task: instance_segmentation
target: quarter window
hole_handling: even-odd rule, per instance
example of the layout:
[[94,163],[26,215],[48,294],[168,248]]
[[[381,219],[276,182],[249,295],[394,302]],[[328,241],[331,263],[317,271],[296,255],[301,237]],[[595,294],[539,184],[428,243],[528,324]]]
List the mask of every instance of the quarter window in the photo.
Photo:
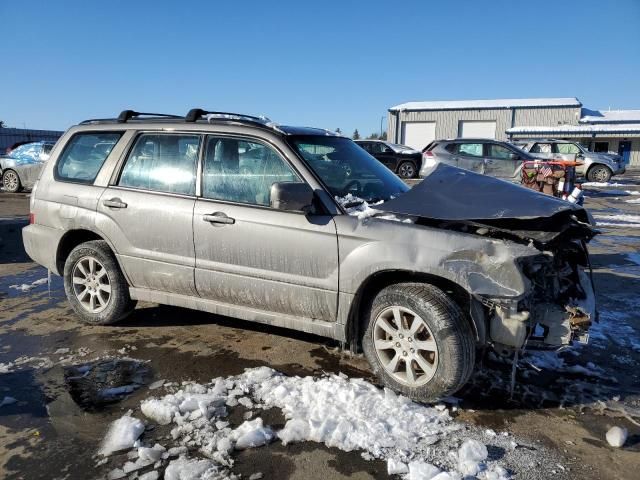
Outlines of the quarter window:
[[479,143],[464,143],[459,145],[459,154],[481,157],[483,156],[483,144]]
[[116,133],[112,132],[93,132],[89,133],[79,133],[73,136],[65,148],[57,163],[54,176],[58,179],[79,183],[85,183],[89,184],[93,183],[103,164],[115,145],[122,136],[121,132]]
[[138,138],[127,159],[117,185],[147,190],[188,195],[195,195],[195,183],[200,137],[196,135],[158,134],[142,134]]
[[557,151],[560,154],[580,154],[581,152],[579,148],[575,144],[571,143],[558,143],[557,145],[556,143]]
[[297,182],[301,181],[298,176],[284,160],[271,148],[263,144],[237,139],[214,137],[208,137],[203,172],[203,180],[202,193],[205,198],[256,205],[269,206],[271,186],[278,182]]

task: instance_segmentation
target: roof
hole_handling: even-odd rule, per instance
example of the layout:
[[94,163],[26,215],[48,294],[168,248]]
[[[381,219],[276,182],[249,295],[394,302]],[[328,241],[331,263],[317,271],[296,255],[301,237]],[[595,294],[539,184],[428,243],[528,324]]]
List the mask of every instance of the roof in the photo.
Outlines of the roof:
[[408,110],[449,110],[472,109],[505,109],[521,107],[522,108],[547,107],[582,107],[581,101],[574,97],[566,98],[545,98],[511,99],[479,100],[434,101],[416,102],[407,102],[390,108],[389,111]]
[[582,109],[582,117],[579,123],[640,123],[640,110],[596,110]]
[[584,124],[582,125],[564,125],[549,127],[551,126],[535,126],[513,127],[506,130],[506,134],[560,134],[564,133],[571,134],[582,133],[586,134],[597,133],[629,133],[640,134],[640,124],[606,124],[592,125]]

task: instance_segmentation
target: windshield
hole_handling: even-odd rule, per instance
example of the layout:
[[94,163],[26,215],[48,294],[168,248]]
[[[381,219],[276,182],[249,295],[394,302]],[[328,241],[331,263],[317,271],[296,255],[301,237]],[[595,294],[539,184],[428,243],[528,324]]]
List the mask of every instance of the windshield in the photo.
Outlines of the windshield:
[[332,195],[338,199],[351,195],[355,202],[363,200],[369,203],[374,202],[386,201],[409,190],[408,186],[404,183],[392,172],[352,141],[343,137],[323,136],[289,136],[292,145],[321,180]]

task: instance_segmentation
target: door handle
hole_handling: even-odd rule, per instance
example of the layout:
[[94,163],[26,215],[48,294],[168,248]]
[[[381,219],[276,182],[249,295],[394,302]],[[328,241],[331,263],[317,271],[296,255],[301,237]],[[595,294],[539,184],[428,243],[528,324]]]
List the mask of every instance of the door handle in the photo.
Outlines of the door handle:
[[115,208],[117,209],[122,208],[126,208],[127,204],[121,201],[121,199],[117,198],[111,198],[113,199],[108,199],[103,201],[103,205],[111,208]]
[[210,223],[217,224],[235,224],[235,219],[227,216],[224,212],[215,212],[215,213],[203,215],[203,220]]

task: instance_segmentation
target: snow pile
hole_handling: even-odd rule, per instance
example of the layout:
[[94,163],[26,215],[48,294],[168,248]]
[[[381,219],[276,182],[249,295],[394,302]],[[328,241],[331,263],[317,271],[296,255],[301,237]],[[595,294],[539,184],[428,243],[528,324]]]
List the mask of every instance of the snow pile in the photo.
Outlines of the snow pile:
[[381,205],[385,201],[380,201],[371,203],[350,193],[342,197],[335,197],[336,201],[341,205],[348,215],[354,216],[361,220],[363,220],[371,217],[375,217],[379,219],[395,221],[405,223],[413,223],[414,221],[409,217],[403,217],[392,214],[386,214],[382,211],[375,208],[376,205]]
[[14,285],[10,285],[10,288],[18,290],[24,292],[30,291],[32,289],[40,285],[46,284],[48,280],[47,277],[36,280],[29,284]]
[[[172,456],[181,455],[169,463],[164,474],[165,479],[217,478],[232,477],[233,451],[262,446],[278,439],[284,444],[305,441],[317,442],[346,451],[360,450],[365,458],[386,460],[389,473],[404,475],[407,480],[420,478],[457,479],[470,472],[492,479],[508,479],[508,472],[488,459],[486,446],[478,440],[470,439],[465,425],[453,421],[446,408],[433,408],[418,404],[387,389],[382,390],[361,379],[350,379],[343,375],[325,375],[321,377],[288,377],[266,367],[248,369],[241,375],[215,379],[204,385],[187,382],[175,387],[165,384],[170,394],[141,401],[141,411],[148,419],[171,428],[170,435],[176,446],[166,451],[158,444],[150,450],[139,441],[136,462],[128,462],[120,471],[135,469],[153,463],[156,471]],[[229,409],[237,406],[252,409],[250,418],[255,410],[280,408],[286,419],[284,427],[275,433],[259,416],[234,428],[225,419]],[[103,451],[113,451],[133,445],[145,426],[126,415],[110,429]],[[188,458],[187,452],[201,454],[205,459]],[[499,443],[495,435],[491,442]],[[475,435],[479,439],[487,436]]]
[[145,428],[144,423],[138,419],[126,415],[112,423],[99,451],[100,454],[107,456],[114,452],[132,447]]

